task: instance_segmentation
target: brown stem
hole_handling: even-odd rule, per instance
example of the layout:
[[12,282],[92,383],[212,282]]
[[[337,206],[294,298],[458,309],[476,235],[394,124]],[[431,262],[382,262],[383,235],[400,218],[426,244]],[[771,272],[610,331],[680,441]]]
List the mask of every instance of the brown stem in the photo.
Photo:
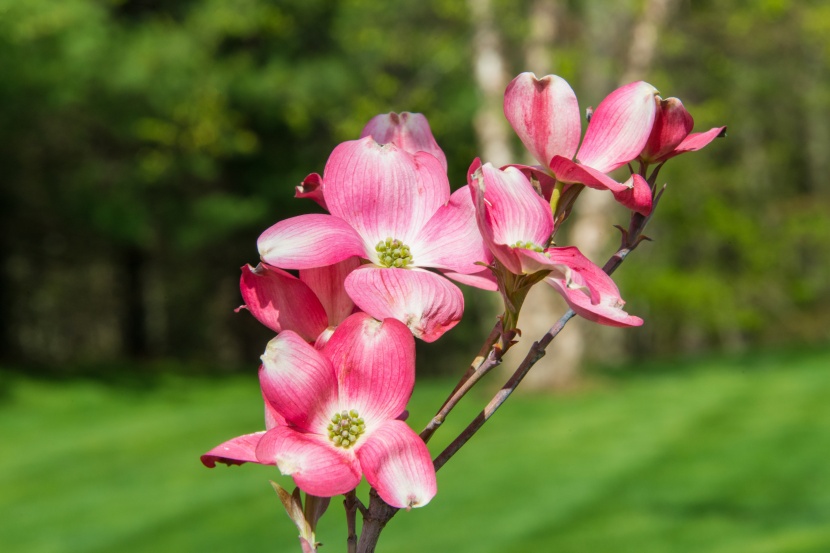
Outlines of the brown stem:
[[364,517],[363,525],[357,547],[357,553],[374,553],[381,532],[390,519],[397,513],[398,509],[390,506],[382,500],[373,488],[370,492],[370,502]]
[[347,553],[356,553],[357,544],[356,525],[356,513],[358,505],[355,490],[345,493],[344,505],[346,514],[347,526]]

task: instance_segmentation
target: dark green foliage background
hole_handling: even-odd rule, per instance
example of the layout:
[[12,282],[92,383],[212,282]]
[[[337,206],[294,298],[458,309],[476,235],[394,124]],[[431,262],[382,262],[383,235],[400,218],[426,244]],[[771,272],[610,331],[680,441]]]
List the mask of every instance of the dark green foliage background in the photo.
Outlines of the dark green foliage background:
[[[434,0],[420,2],[212,0],[161,2],[146,0],[0,0],[0,162],[4,170],[0,182],[0,337],[2,357],[66,374],[81,365],[122,358],[198,360],[214,367],[237,367],[256,357],[267,334],[245,315],[236,315],[238,266],[256,261],[255,238],[274,221],[317,207],[292,198],[294,186],[309,172],[322,172],[328,153],[340,141],[355,138],[370,116],[392,110],[425,112],[449,159],[452,185],[463,185],[467,166],[478,153],[472,122],[479,100],[471,63],[472,21],[466,3]],[[828,43],[830,12],[822,2],[732,1],[725,3],[681,2],[663,30],[650,80],[665,94],[681,97],[695,117],[698,130],[728,123],[729,138],[669,163],[662,174],[670,189],[650,234],[657,242],[643,248],[617,276],[631,310],[649,322],[629,339],[628,354],[750,348],[759,344],[820,342],[828,340],[830,232]],[[629,29],[642,7],[632,0],[605,14],[595,2],[564,3],[549,69],[570,79],[584,107],[598,103],[620,76]],[[521,71],[530,2],[499,2],[494,7],[511,75]],[[468,321],[444,347],[443,357],[470,343],[495,312],[477,292],[468,294]],[[605,24],[613,35],[602,48],[590,33]]]

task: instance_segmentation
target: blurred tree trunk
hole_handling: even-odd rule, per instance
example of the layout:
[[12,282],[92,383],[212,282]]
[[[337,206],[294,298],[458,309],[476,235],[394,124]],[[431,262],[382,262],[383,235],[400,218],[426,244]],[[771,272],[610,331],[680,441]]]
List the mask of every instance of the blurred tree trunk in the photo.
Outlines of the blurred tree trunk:
[[[533,0],[528,13],[531,28],[524,47],[525,69],[533,72],[539,77],[557,72],[554,50],[562,9],[559,0]],[[572,372],[567,368],[578,365],[584,353],[583,333],[575,328],[585,323],[575,318],[569,323],[568,328],[558,336],[556,342],[549,350],[549,354],[542,358],[524,380],[523,387],[527,389],[538,390],[554,388],[562,384],[560,376]],[[519,325],[527,341],[535,340],[546,332],[560,315],[569,309],[565,301],[547,285],[541,284],[531,290],[523,307]],[[538,163],[526,154],[526,163],[533,165]]]
[[[614,76],[618,74],[616,87],[637,80],[647,80],[656,53],[660,29],[664,26],[675,0],[646,0],[631,32],[627,54],[622,70],[604,74],[589,74],[604,95],[614,87]],[[627,220],[615,217],[621,212],[611,194],[586,189],[575,206],[571,230],[573,241],[587,257],[601,266],[618,245],[618,235],[613,226],[616,222],[627,226]],[[600,326],[583,324],[579,329],[583,335],[583,342],[602,344],[602,348],[593,348],[604,356],[603,361],[612,361],[624,354],[625,330]],[[613,43],[625,29],[617,27],[608,40],[593,42],[610,54],[615,47]],[[570,373],[560,373],[560,379],[567,382],[577,375],[582,359],[570,367]],[[591,19],[595,26],[592,34],[595,40],[608,32],[604,25],[600,27],[596,26],[599,22],[596,17]]]
[[513,160],[509,139],[510,130],[503,114],[503,93],[508,81],[503,54],[501,48],[501,39],[494,21],[492,6],[490,0],[468,0],[473,28],[473,41],[472,48],[476,82],[482,97],[481,105],[475,116],[474,124],[480,147],[482,162],[489,162],[496,166],[507,164]]
[[[585,43],[590,45],[593,51],[582,67],[583,80],[586,89],[605,95],[614,85],[614,75],[621,75],[619,84],[646,78],[654,59],[659,31],[665,22],[674,0],[647,0],[634,27],[622,71],[605,62],[613,59],[625,27],[627,6],[595,1],[584,3]],[[558,338],[549,355],[542,359],[526,379],[528,387],[539,389],[562,388],[573,384],[584,361],[587,344],[602,343],[602,349],[592,347],[592,351],[600,351],[606,361],[623,354],[624,335],[620,329],[602,327],[576,318]],[[616,205],[611,194],[587,189],[577,202],[567,231],[568,243],[576,245],[590,259],[601,266],[616,246],[618,236],[613,228]],[[539,76],[550,73],[552,68],[552,56],[539,53],[542,48],[550,50],[555,40],[557,3],[537,0],[531,6],[531,35],[527,43],[526,64]],[[548,329],[555,315],[564,311],[567,306],[560,298],[553,298],[549,290],[537,286],[528,297],[520,326],[528,337],[539,336]],[[547,62],[547,67],[538,65],[539,61]],[[540,37],[536,32],[547,34]]]

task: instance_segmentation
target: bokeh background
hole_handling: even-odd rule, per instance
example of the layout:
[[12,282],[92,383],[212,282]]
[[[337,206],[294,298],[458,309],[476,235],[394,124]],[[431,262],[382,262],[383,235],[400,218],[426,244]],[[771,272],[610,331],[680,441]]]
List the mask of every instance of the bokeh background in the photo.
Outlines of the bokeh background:
[[[317,209],[311,201],[293,199],[294,187],[310,172],[321,172],[334,145],[356,137],[372,115],[390,111],[424,112],[448,158],[452,186],[464,185],[470,161],[528,161],[500,113],[503,87],[518,72],[556,73],[569,80],[585,109],[627,80],[646,79],[667,96],[679,96],[695,118],[697,131],[728,124],[728,137],[668,163],[660,176],[669,185],[645,244],[614,274],[631,311],[647,320],[643,328],[608,332],[575,325],[561,336],[579,337],[562,365],[541,367],[561,377],[530,380],[527,393],[510,404],[439,475],[439,495],[430,507],[394,519],[380,543],[388,551],[683,551],[830,551],[830,406],[830,277],[830,4],[817,0],[468,0],[373,1],[365,0],[0,0],[0,438],[0,551],[204,551],[291,550],[295,533],[266,482],[276,471],[260,466],[207,471],[196,458],[218,442],[263,426],[255,370],[269,332],[237,308],[239,266],[256,261],[255,238],[278,219]],[[468,290],[466,320],[439,342],[419,349],[420,382],[411,409],[414,428],[426,423],[498,314],[493,297]],[[601,263],[615,245],[612,226],[626,217],[589,190],[562,235]],[[472,417],[502,376],[496,375],[450,420],[431,446],[435,454]],[[337,503],[323,521],[326,550],[342,550],[342,514]],[[593,225],[606,240],[585,244],[579,225]],[[548,325],[559,314],[541,312]]]

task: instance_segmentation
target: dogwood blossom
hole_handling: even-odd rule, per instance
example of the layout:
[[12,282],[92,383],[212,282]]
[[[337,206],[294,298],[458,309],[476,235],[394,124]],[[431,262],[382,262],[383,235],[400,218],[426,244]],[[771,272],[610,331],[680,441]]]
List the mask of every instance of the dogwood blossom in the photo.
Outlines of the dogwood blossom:
[[642,81],[631,83],[615,90],[601,102],[593,113],[581,145],[579,141],[581,126],[577,99],[569,84],[560,77],[551,74],[538,80],[533,73],[522,73],[509,84],[505,92],[504,107],[505,115],[526,147],[542,166],[543,170],[534,172],[545,184],[547,191],[552,189],[551,174],[557,181],[568,184],[582,184],[592,188],[610,190],[618,201],[627,207],[645,215],[650,213],[652,200],[650,188],[642,176],[634,174],[623,184],[606,175],[633,160],[640,154],[650,134],[655,117],[657,91],[653,86]]
[[370,135],[359,140],[346,142],[336,147],[329,159],[322,178],[323,197],[330,214],[303,215],[278,222],[259,237],[258,246],[262,259],[273,266],[289,269],[308,269],[333,264],[355,255],[370,262],[351,272],[345,280],[345,290],[360,309],[379,319],[394,317],[408,326],[416,336],[426,341],[434,341],[458,322],[463,312],[463,297],[460,290],[443,276],[426,270],[432,268],[465,275],[477,274],[481,269],[477,262],[486,261],[489,255],[475,226],[474,209],[468,191],[462,188],[451,195],[446,173],[440,161],[432,154],[422,151],[410,153],[392,143],[380,144]]
[[319,348],[337,325],[355,310],[355,305],[344,291],[343,284],[349,273],[361,264],[359,258],[351,257],[329,266],[299,271],[299,278],[283,270],[261,263],[254,269],[249,265],[243,266],[240,281],[240,290],[247,310],[264,325],[278,333],[284,330],[292,330],[309,342],[317,342]]

